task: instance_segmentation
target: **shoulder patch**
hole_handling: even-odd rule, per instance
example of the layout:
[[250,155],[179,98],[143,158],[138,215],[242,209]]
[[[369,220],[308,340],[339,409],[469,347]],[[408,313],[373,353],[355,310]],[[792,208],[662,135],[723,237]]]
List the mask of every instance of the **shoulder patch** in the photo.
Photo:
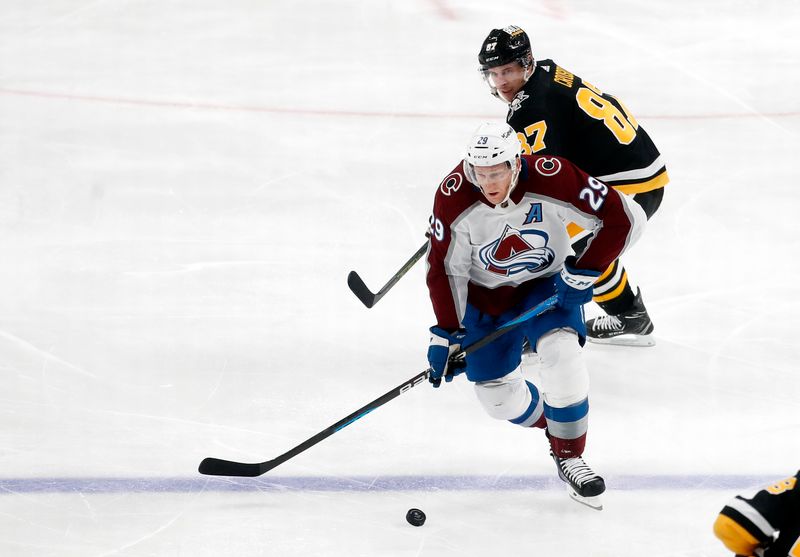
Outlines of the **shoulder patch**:
[[509,116],[521,108],[522,102],[523,102],[530,97],[525,94],[524,90],[520,90],[515,96],[511,103],[509,105],[510,114]]
[[557,158],[542,157],[535,160],[534,167],[537,172],[544,176],[552,176],[556,174],[561,170],[562,164]]
[[446,196],[449,196],[458,191],[463,183],[463,176],[458,172],[453,172],[445,178],[440,184],[439,188],[442,194]]

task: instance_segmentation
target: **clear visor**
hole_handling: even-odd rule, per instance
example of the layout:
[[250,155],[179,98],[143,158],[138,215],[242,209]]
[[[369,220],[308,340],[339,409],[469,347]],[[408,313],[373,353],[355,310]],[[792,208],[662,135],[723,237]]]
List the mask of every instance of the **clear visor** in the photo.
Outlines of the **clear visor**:
[[502,66],[484,69],[480,70],[483,78],[492,89],[521,89],[532,73],[530,63],[524,66],[517,62],[513,62]]
[[465,175],[470,182],[482,189],[483,185],[508,177],[512,171],[511,163],[507,162],[501,164],[488,167],[484,166],[476,166],[470,163],[466,159],[462,162]]

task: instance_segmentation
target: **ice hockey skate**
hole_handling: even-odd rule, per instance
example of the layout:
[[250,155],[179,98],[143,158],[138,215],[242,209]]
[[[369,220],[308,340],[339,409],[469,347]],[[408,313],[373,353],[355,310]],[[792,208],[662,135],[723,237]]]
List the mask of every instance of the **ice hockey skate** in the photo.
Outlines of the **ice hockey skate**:
[[578,502],[596,510],[602,510],[602,500],[600,496],[605,490],[605,484],[603,478],[598,475],[583,461],[582,457],[559,458],[551,451],[551,455],[557,466],[559,476],[567,485],[567,491],[571,498]]
[[632,346],[652,346],[656,344],[652,334],[654,327],[641,298],[641,292],[637,288],[637,294],[633,305],[628,311],[615,315],[604,315],[587,321],[587,339],[593,343]]

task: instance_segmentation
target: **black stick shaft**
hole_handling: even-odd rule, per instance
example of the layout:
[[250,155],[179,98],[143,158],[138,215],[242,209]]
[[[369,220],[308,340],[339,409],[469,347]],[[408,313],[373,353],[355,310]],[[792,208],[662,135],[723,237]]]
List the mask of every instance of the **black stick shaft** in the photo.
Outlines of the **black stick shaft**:
[[[208,457],[204,459],[199,466],[199,472],[206,475],[239,476],[255,477],[265,473],[306,450],[414,387],[428,378],[431,370],[427,369],[367,404],[293,448],[273,459],[260,463],[244,463]],[[452,358],[459,358],[474,352],[526,321],[544,313],[554,307],[557,301],[556,296],[551,296],[536,306],[524,312],[516,318],[506,323],[494,331],[452,355]]]
[[213,458],[207,458],[202,461],[199,468],[200,473],[210,475],[237,476],[258,476],[274,468],[320,442],[340,430],[407,391],[427,379],[430,371],[429,369],[422,372],[367,404],[283,454],[271,460],[256,464],[242,463]]
[[494,331],[452,355],[450,359],[456,359],[474,352],[490,343],[499,337],[526,321],[538,316],[555,307],[557,300],[557,296],[553,295],[538,304],[532,308],[524,312],[517,317],[499,327]]
[[428,242],[426,241],[412,256],[390,279],[377,293],[373,293],[366,285],[361,277],[354,271],[349,272],[347,280],[348,285],[351,290],[367,308],[371,308],[406,274],[427,251]]

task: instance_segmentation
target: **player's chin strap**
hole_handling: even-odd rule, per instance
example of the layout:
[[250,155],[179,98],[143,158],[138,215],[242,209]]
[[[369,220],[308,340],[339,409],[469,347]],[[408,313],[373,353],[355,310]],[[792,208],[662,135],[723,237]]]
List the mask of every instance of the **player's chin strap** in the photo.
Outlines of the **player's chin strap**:
[[524,77],[525,82],[528,83],[527,82],[533,74],[537,66],[537,62],[536,62],[535,58],[531,57],[531,63],[525,72]]

